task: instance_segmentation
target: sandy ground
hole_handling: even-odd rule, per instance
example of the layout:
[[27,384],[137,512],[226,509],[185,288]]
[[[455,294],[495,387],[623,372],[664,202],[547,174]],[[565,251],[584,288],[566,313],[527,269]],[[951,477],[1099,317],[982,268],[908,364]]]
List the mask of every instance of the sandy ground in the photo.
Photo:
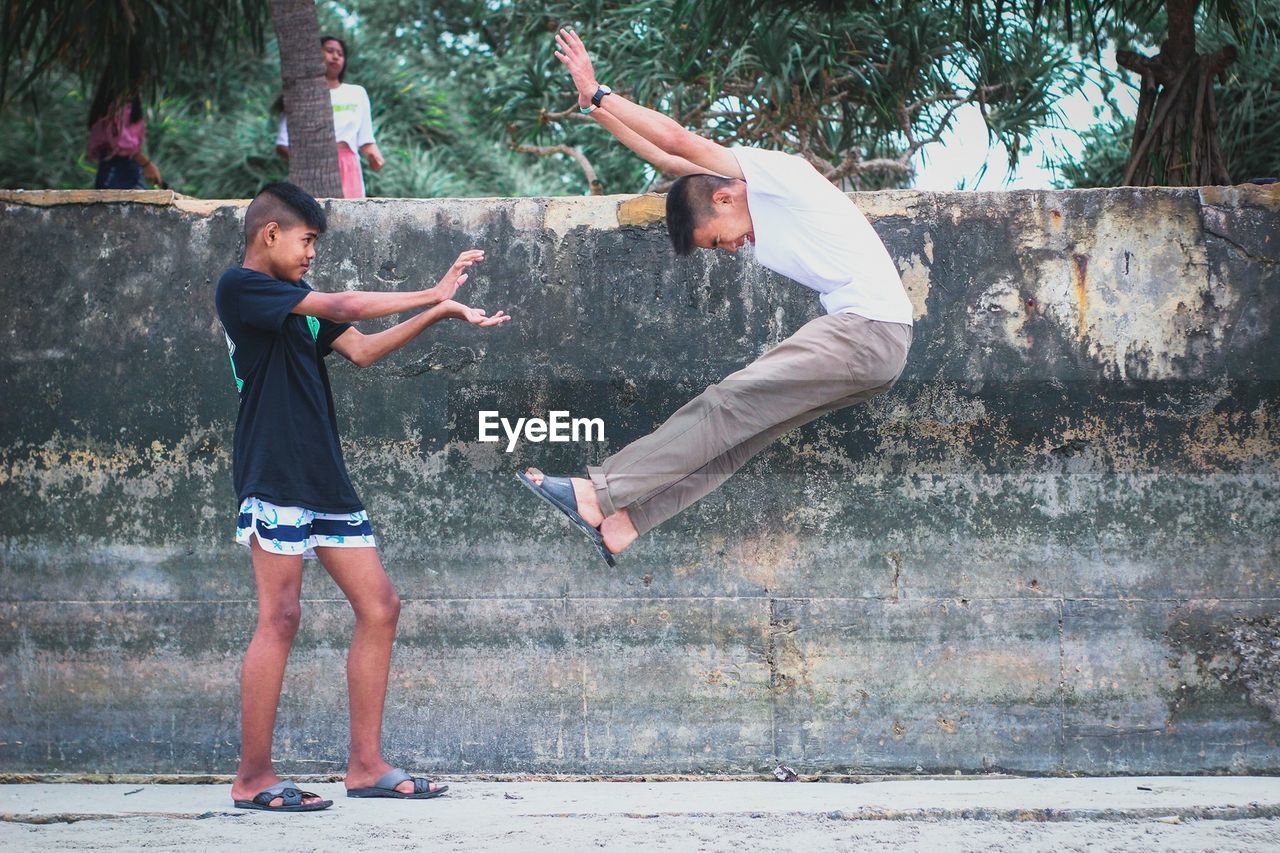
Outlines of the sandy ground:
[[262,849],[343,851],[355,849],[536,850],[667,850],[676,851],[819,850],[1137,850],[1280,851],[1280,779],[1251,777],[1127,777],[1103,779],[1024,779],[894,780],[859,784],[739,782],[478,782],[453,779],[447,797],[420,802],[348,800],[337,782],[303,786],[336,801],[329,811],[302,815],[268,814],[232,809],[226,785],[128,785],[40,784],[0,786],[0,850],[179,850]]

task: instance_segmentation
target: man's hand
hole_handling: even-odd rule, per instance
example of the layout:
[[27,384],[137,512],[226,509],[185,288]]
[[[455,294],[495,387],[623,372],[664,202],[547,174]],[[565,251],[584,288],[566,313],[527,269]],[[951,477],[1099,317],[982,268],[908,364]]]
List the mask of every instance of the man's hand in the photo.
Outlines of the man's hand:
[[472,249],[463,252],[433,289],[435,303],[449,301],[468,277],[465,271],[474,264],[484,261],[484,250]]
[[[735,156],[726,148],[689,130],[665,115],[631,102],[625,96],[614,93],[602,102],[604,109],[592,111],[592,117],[629,148],[661,170],[677,174],[691,174],[703,172],[741,179],[743,175]],[[577,89],[579,106],[585,108],[600,88],[589,55],[579,36],[569,28],[562,28],[555,35],[557,48],[555,55],[569,70]]]
[[580,107],[590,106],[591,101],[599,87],[590,58],[582,41],[572,29],[562,28],[555,35],[557,49],[554,54],[569,70],[579,95],[578,101]]
[[453,316],[472,324],[485,328],[497,326],[509,321],[511,317],[501,310],[491,316],[483,309],[473,308],[451,300],[448,306]]

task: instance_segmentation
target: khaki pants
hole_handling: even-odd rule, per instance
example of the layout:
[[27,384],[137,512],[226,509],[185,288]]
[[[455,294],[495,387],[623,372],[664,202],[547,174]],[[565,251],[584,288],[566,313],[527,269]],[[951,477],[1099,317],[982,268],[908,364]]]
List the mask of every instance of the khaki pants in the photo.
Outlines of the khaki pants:
[[867,400],[890,388],[902,373],[912,338],[911,325],[872,320],[850,313],[823,316],[810,322],[765,355],[705,391],[676,412],[654,432],[634,442],[588,471],[605,516],[625,507],[640,535],[674,516],[719,486],[749,459],[780,436],[828,412]]

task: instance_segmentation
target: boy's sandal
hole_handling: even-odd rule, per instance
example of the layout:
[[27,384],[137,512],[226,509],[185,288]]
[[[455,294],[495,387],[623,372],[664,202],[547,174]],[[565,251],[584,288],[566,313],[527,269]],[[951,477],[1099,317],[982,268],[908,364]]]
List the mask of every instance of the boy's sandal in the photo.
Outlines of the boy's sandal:
[[[305,798],[319,796],[313,793],[302,791],[292,780],[285,780],[262,791],[251,800],[235,800],[234,804],[236,808],[274,812],[307,812],[325,810],[334,803],[330,800],[321,799],[311,803],[304,803]],[[282,800],[281,805],[275,806],[269,805],[277,798]]]
[[[431,780],[418,777],[414,777],[402,768],[393,768],[377,780],[372,787],[353,788],[347,791],[347,796],[353,798],[429,799],[443,795],[448,789],[447,785],[439,786],[433,789]],[[396,790],[397,786],[411,779],[414,784],[413,792],[407,793]]]

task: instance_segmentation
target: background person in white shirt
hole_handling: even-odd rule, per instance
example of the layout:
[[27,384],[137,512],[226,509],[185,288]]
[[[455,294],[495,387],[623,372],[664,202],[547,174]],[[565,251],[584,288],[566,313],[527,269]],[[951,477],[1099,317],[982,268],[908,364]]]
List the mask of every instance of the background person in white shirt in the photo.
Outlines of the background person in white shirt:
[[[361,166],[357,151],[364,155],[373,171],[379,171],[385,162],[374,139],[369,98],[365,89],[358,85],[344,83],[347,49],[345,43],[337,37],[327,35],[320,37],[324,59],[326,80],[330,89],[338,151],[341,184],[345,198],[364,198],[366,194]],[[278,153],[285,158],[289,157],[287,117],[281,120],[276,145]]]
[[633,103],[598,84],[586,48],[575,33],[564,28],[556,35],[557,57],[571,72],[582,108],[633,151],[663,171],[681,175],[667,195],[667,225],[676,254],[687,255],[694,247],[735,252],[746,242],[754,243],[756,259],[764,266],[818,292],[827,315],[811,321],[760,358],[711,387],[673,414],[661,427],[589,469],[587,477],[552,477],[532,468],[518,475],[524,484],[586,532],[608,563],[641,535],[709,493],[759,451],[785,433],[828,412],[867,400],[889,389],[901,375],[912,338],[913,311],[893,261],[872,226],[845,193],[825,179],[803,158],[781,152],[723,146],[693,133],[666,116]]

